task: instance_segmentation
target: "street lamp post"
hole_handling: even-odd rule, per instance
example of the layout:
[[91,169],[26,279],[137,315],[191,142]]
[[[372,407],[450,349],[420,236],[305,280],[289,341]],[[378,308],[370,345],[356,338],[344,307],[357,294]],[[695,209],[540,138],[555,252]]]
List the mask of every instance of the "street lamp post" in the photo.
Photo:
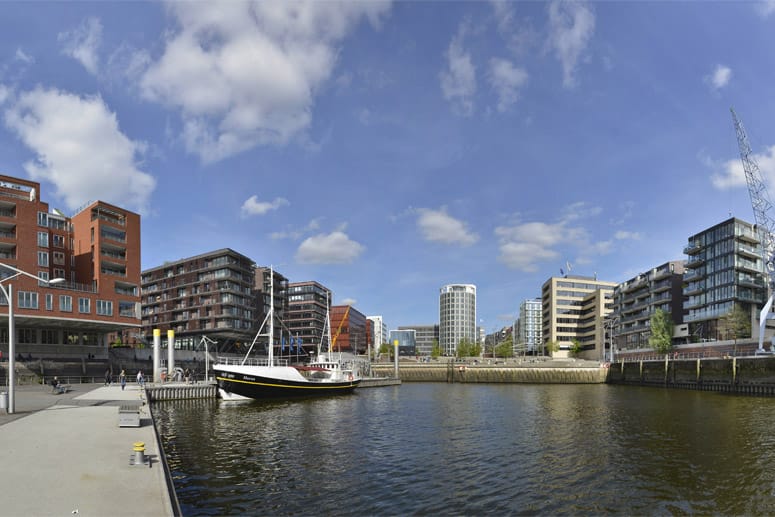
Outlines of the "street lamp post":
[[[204,344],[205,348],[205,382],[209,382],[209,349],[208,344],[217,344],[217,342],[208,337],[203,335],[201,340]],[[217,348],[216,351],[217,353]]]
[[15,273],[0,280],[0,290],[6,298],[8,305],[8,394],[7,414],[15,414],[15,323],[13,311],[12,285],[3,286],[3,282],[6,282],[18,276],[27,276],[34,279],[39,282],[43,282],[48,285],[59,284],[66,280],[62,278],[58,278],[50,280],[45,280],[41,278],[4,263],[0,263],[0,267],[8,269]]

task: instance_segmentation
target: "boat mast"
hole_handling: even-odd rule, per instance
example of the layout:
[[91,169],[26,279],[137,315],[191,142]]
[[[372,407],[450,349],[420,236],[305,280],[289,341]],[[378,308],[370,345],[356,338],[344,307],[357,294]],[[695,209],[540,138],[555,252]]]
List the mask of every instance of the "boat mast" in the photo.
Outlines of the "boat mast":
[[274,317],[274,300],[273,277],[273,266],[270,264],[270,308],[267,320],[269,323],[269,330],[268,334],[269,338],[268,365],[271,368],[274,364],[274,343],[273,339]]

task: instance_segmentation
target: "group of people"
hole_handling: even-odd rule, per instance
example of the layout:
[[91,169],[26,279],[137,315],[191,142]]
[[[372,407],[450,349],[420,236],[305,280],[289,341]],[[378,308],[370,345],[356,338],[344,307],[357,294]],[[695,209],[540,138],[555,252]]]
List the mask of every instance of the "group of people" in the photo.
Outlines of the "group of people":
[[[119,382],[121,386],[122,392],[126,386],[126,380],[127,376],[125,370],[122,369],[119,375]],[[142,370],[138,370],[136,377],[136,381],[140,387],[143,387],[145,383],[145,378]],[[110,369],[107,369],[105,373],[105,386],[108,386],[112,384],[112,374]]]

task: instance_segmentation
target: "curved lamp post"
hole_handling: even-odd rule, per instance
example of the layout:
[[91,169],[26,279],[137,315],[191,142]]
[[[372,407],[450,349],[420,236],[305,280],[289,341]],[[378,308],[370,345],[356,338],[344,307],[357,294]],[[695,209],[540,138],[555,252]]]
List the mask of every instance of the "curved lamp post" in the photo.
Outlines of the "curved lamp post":
[[12,285],[10,284],[3,286],[3,283],[13,279],[18,276],[26,276],[34,279],[47,285],[55,285],[65,282],[65,278],[57,278],[50,280],[44,280],[37,276],[4,263],[0,263],[0,267],[5,268],[14,272],[14,274],[0,280],[0,288],[8,303],[8,398],[7,413],[12,415],[15,411],[15,325],[13,310]]

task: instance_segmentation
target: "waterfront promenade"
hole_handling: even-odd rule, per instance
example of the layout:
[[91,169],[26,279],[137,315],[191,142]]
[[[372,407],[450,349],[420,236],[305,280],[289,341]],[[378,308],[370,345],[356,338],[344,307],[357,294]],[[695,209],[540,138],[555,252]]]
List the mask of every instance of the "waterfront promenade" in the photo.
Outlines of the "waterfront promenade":
[[[123,392],[117,384],[106,387],[94,384],[75,384],[67,394],[53,395],[50,389],[40,385],[20,386],[16,388],[16,413],[9,416],[3,408],[0,413],[0,515],[34,515],[39,516],[76,514],[80,516],[131,515],[173,516],[172,507],[150,414],[142,392],[133,382]],[[119,427],[118,407],[127,404],[140,405],[140,427]],[[146,455],[151,459],[151,466],[130,466],[130,458],[134,457],[133,446],[134,442],[144,442]]]

